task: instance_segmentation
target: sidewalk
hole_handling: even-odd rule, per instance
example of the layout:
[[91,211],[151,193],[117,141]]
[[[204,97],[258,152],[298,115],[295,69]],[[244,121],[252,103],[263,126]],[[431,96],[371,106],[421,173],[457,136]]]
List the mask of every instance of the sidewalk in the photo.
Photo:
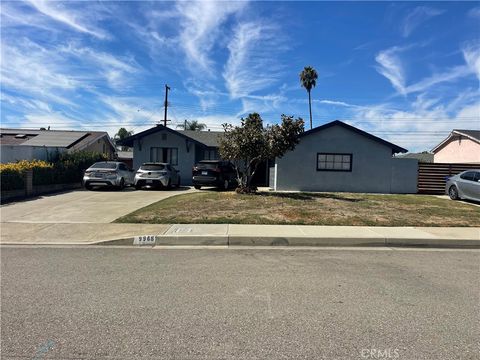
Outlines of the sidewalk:
[[152,235],[156,236],[155,245],[202,245],[225,246],[416,246],[439,247],[480,248],[480,228],[422,227],[378,227],[332,226],[274,225],[240,225],[218,224],[178,224],[174,225],[152,224],[130,224],[54,223],[50,224],[40,223],[13,223],[5,222],[1,224],[0,244],[31,245],[134,245],[134,236]]

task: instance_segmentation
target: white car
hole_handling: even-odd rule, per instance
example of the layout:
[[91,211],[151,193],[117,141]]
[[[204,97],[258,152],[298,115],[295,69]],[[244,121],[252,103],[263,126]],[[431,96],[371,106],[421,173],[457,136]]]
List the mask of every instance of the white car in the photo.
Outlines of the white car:
[[134,184],[136,189],[140,189],[144,187],[148,187],[169,188],[173,186],[180,187],[180,178],[179,171],[177,170],[171,165],[167,163],[144,163],[138,170],[135,175]]
[[445,192],[449,195],[452,200],[463,199],[471,200],[480,202],[480,169],[476,169],[472,170],[468,170],[456,175],[449,178],[446,183]]
[[121,189],[128,185],[133,185],[134,177],[134,170],[128,168],[126,164],[121,162],[105,161],[103,162],[98,162],[89,167],[84,173],[83,182],[86,189],[90,190],[94,187],[114,187]]

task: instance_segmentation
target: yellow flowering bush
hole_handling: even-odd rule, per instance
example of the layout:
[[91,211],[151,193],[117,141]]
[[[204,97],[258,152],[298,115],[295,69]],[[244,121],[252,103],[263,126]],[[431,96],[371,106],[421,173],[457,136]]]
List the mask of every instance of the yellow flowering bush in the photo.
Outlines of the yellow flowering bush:
[[3,191],[8,190],[23,189],[25,185],[24,173],[28,170],[32,170],[34,171],[42,169],[47,169],[51,170],[54,165],[45,161],[37,160],[22,160],[14,163],[8,163],[0,164],[0,178],[1,182],[0,186]]
[[28,170],[33,170],[33,185],[42,185],[68,183],[81,182],[84,170],[97,161],[104,161],[108,159],[105,154],[91,152],[79,151],[79,152],[59,154],[49,162],[40,160],[23,160],[13,163],[0,164],[1,191],[20,189],[24,189],[25,185],[24,173]]
[[13,163],[8,163],[0,164],[0,173],[7,172],[23,172],[27,170],[31,170],[39,168],[53,168],[53,164],[40,160],[23,160]]

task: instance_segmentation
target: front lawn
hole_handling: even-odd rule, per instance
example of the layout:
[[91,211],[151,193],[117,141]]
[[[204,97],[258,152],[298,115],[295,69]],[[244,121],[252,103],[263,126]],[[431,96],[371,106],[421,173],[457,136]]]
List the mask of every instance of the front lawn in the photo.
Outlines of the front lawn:
[[138,210],[116,220],[121,223],[219,223],[244,224],[289,224],[322,225],[381,226],[480,226],[480,207],[446,199],[422,195],[386,195],[343,193],[277,193],[267,192],[254,195],[240,195],[233,192],[204,191],[174,196]]

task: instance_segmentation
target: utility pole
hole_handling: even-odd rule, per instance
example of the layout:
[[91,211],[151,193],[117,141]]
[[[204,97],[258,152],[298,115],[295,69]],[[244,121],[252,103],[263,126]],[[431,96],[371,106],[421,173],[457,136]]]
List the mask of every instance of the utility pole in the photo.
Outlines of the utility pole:
[[164,125],[166,128],[167,124],[167,117],[168,99],[168,92],[170,89],[166,83],[165,86],[165,102],[164,107],[165,105],[164,116]]

